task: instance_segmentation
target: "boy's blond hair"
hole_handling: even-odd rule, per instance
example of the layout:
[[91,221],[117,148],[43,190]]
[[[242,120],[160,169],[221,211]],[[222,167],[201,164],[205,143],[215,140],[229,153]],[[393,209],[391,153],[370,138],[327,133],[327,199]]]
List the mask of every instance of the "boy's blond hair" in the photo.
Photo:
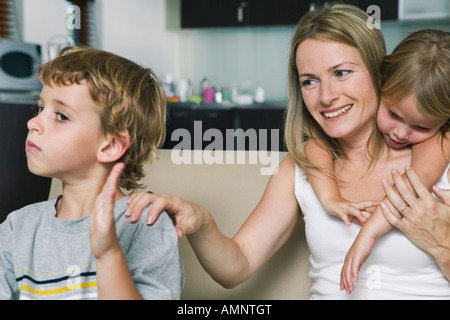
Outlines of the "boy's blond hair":
[[39,79],[44,85],[53,86],[51,85],[66,86],[86,81],[92,99],[98,106],[95,111],[99,112],[102,134],[110,134],[118,136],[119,132],[126,132],[130,137],[131,142],[129,148],[119,161],[124,163],[125,167],[120,180],[119,187],[134,191],[142,186],[137,182],[144,177],[143,164],[152,158],[164,141],[166,132],[165,122],[166,116],[166,98],[160,81],[152,70],[142,67],[127,59],[108,52],[86,47],[66,47],[60,53],[57,58],[44,64],[38,68]]

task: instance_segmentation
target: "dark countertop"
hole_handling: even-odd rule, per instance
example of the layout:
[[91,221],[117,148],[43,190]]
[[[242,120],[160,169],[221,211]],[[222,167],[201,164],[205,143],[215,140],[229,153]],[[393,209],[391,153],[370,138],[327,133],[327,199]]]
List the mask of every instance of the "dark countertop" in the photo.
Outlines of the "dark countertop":
[[174,107],[190,109],[195,109],[199,110],[203,109],[205,110],[209,110],[222,109],[220,110],[229,109],[265,109],[269,110],[274,109],[286,109],[287,105],[287,102],[279,101],[266,101],[268,102],[260,103],[245,104],[223,103],[203,103],[179,102],[168,102],[168,107]]
[[34,105],[38,102],[37,101],[39,95],[39,92],[4,92],[0,91],[0,104],[30,104]]

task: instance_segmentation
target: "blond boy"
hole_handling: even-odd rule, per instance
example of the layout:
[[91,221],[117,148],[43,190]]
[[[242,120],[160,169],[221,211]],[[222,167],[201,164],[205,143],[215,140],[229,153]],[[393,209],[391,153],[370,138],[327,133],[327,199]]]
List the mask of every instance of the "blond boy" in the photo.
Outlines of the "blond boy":
[[159,81],[152,71],[116,55],[95,49],[73,47],[64,49],[57,58],[41,66],[38,71],[43,87],[39,97],[37,115],[28,122],[29,132],[25,146],[29,170],[38,175],[61,179],[63,194],[55,199],[31,205],[11,213],[0,227],[0,299],[178,299],[183,283],[183,271],[175,230],[170,220],[166,215],[150,228],[144,221],[132,225],[124,216],[127,206],[127,198],[121,190],[136,190],[143,175],[143,164],[151,158],[165,138],[165,97]]

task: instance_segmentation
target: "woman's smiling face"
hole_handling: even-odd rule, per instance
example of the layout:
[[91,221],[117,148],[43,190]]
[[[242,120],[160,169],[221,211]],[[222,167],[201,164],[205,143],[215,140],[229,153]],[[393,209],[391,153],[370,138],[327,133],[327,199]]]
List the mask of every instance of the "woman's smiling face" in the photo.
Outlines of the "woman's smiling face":
[[317,39],[309,39],[304,41],[297,47],[296,60],[303,100],[309,112],[329,137],[340,139],[351,138],[357,138],[361,135],[369,137],[373,128],[373,121],[377,108],[377,95],[371,78],[358,51],[353,47],[333,41]]

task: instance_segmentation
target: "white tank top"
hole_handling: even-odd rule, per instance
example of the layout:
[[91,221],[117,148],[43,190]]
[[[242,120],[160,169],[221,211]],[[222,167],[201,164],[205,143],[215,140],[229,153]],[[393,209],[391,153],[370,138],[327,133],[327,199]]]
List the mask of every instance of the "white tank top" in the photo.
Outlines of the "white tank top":
[[[340,290],[340,274],[346,254],[353,243],[360,229],[358,225],[353,223],[349,226],[345,225],[342,220],[325,212],[311,186],[304,171],[295,165],[295,194],[304,217],[306,238],[311,254],[310,258],[311,266],[309,275],[314,280],[310,291],[312,299],[450,299],[450,283],[441,271],[434,258],[430,255],[417,247],[398,229],[394,228],[377,240],[374,248],[368,259],[364,264],[358,275],[359,279],[355,286],[355,290],[349,295]],[[436,185],[445,189],[450,189],[450,185],[446,172]]]

